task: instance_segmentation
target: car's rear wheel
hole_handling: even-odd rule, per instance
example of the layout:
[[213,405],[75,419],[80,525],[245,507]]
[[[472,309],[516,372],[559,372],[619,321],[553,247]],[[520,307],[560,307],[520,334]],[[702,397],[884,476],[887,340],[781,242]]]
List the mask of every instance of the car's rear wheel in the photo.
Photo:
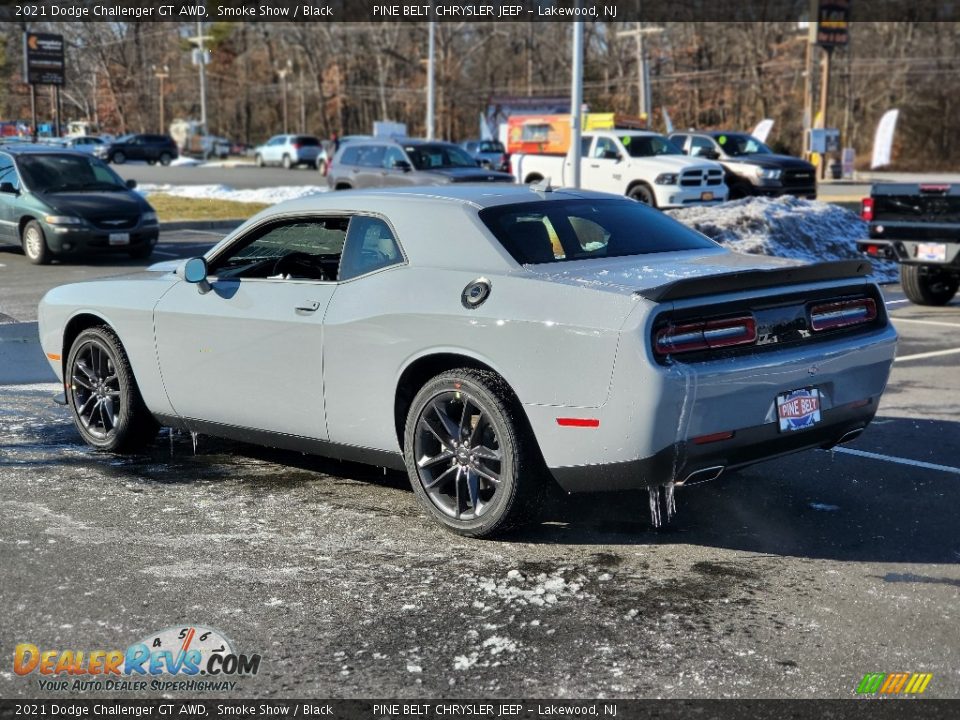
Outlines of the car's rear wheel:
[[289,155],[284,155],[282,161],[282,166],[286,169],[291,169],[293,165],[292,161]]
[[414,398],[406,420],[404,456],[411,484],[420,503],[430,515],[447,529],[464,536],[483,537],[509,530],[529,519],[544,485],[542,460],[519,404],[501,378],[488,371],[458,369],[443,373],[429,381]]
[[326,160],[320,159],[317,162],[317,168],[320,174],[325,177],[328,171],[328,164]]
[[109,160],[111,163],[118,164],[124,164],[126,160],[126,156],[124,152],[120,151],[116,151],[110,156]]
[[114,452],[134,451],[140,449],[154,437],[159,427],[144,404],[132,372],[126,353],[114,332],[106,326],[97,326],[82,331],[74,341],[69,352],[66,368],[67,395],[77,428],[86,442],[99,450]]
[[255,165],[260,168],[264,167],[264,161],[261,155],[260,154],[256,154],[255,159]]
[[641,184],[631,188],[628,194],[628,197],[636,201],[655,207],[657,205],[655,196],[652,190],[645,185]]
[[170,153],[165,152],[160,154],[159,159],[160,163],[164,166],[168,166],[171,164],[173,157]]
[[900,276],[902,289],[909,300],[916,304],[932,306],[941,306],[950,302],[957,292],[960,282],[956,276],[943,269],[933,266],[905,265],[900,265]]
[[156,165],[156,163],[157,161],[153,159],[148,159],[147,162],[148,165],[152,166]]
[[36,221],[29,221],[24,227],[22,233],[21,240],[24,253],[30,262],[37,265],[49,264],[53,256],[47,244],[42,226]]

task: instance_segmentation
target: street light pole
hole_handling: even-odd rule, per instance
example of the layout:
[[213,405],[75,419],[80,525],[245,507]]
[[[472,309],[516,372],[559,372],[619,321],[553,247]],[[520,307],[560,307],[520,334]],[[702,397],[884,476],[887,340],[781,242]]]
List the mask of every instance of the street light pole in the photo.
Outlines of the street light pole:
[[202,21],[198,20],[197,25],[199,56],[199,71],[200,91],[201,113],[201,126],[204,134],[208,134],[207,121],[206,88],[205,67],[206,61],[204,45],[203,26]]
[[571,184],[573,188],[579,188],[581,177],[581,138],[582,122],[581,118],[583,99],[583,41],[584,25],[583,21],[576,21],[573,28],[573,48],[571,90],[571,159],[572,163]]
[[159,81],[159,130],[160,134],[165,134],[165,114],[164,112],[165,108],[164,104],[165,100],[165,81],[169,76],[169,69],[167,65],[160,68],[154,67],[154,75]]
[[435,22],[430,20],[429,25],[428,56],[427,63],[427,95],[426,118],[426,130],[425,135],[428,140],[434,139],[435,109]]
[[649,126],[649,119],[652,112],[652,96],[649,79],[649,71],[644,44],[644,35],[663,32],[663,27],[644,28],[642,22],[636,22],[634,30],[617,32],[617,37],[636,37],[637,84],[638,100],[638,114]]
[[280,77],[282,85],[283,126],[283,131],[285,135],[289,132],[288,125],[288,104],[287,81],[286,79],[292,68],[292,62],[288,59],[286,66],[279,69],[278,73]]

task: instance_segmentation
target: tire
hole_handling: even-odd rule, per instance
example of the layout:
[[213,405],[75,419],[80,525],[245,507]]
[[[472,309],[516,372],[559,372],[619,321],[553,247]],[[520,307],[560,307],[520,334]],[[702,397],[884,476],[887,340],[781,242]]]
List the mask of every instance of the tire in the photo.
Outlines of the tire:
[[750,196],[753,194],[750,186],[744,183],[736,183],[730,187],[729,198],[731,200],[742,199]]
[[52,260],[53,254],[50,250],[46,242],[45,235],[42,227],[37,221],[31,220],[24,226],[21,238],[21,242],[25,255],[32,264],[39,265],[46,265]]
[[284,169],[290,169],[294,166],[289,155],[284,155],[282,161],[282,165]]
[[112,153],[108,161],[115,164],[124,164],[126,160],[126,156],[124,152],[120,151],[116,151]]
[[479,538],[503,533],[530,520],[534,515],[546,484],[543,462],[520,405],[502,379],[492,372],[463,368],[442,373],[425,384],[414,398],[406,419],[404,457],[410,481],[418,501],[430,516],[448,530],[463,536]]
[[164,166],[169,166],[171,163],[173,158],[170,153],[165,152],[160,154],[159,159],[160,164]]
[[960,281],[957,277],[939,267],[901,264],[900,269],[900,277],[902,289],[909,300],[917,305],[941,306],[950,302],[957,292]]
[[70,349],[65,370],[67,384],[67,399],[78,430],[85,441],[98,450],[109,452],[132,452],[143,448],[157,433],[159,426],[144,405],[126,354],[116,334],[107,326],[96,326],[82,331],[74,341]]
[[129,256],[134,259],[145,259],[150,257],[153,252],[153,246],[148,243],[128,250]]
[[326,177],[328,172],[328,165],[327,161],[321,159],[317,161],[317,168],[321,176]]
[[156,165],[156,163],[157,161],[153,159],[148,159],[147,162],[148,165],[152,166]]
[[653,207],[657,207],[656,199],[652,190],[647,186],[643,184],[639,184],[630,189],[627,196],[631,199]]
[[537,183],[543,180],[542,176],[538,174],[531,174],[525,179],[524,184],[528,185]]
[[255,159],[255,165],[259,168],[265,167],[264,166],[264,162],[262,157],[260,154],[256,154]]

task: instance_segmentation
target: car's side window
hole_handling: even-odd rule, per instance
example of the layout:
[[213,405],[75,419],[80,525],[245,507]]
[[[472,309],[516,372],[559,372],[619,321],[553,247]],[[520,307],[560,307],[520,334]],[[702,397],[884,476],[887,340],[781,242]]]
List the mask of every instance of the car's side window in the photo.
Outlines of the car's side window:
[[603,137],[599,137],[597,141],[593,154],[594,158],[602,159],[607,158],[609,153],[619,154],[619,151],[615,142],[611,139]]
[[358,215],[351,219],[341,260],[338,280],[343,281],[369,273],[373,271],[403,262],[403,256],[391,229],[384,220],[376,217]]
[[403,153],[399,148],[393,147],[388,147],[385,153],[383,163],[383,167],[390,169],[394,168],[396,162],[405,162],[406,159]]
[[685,148],[687,137],[686,135],[678,134],[669,136],[669,140],[680,150],[685,153],[689,152]]
[[208,272],[220,279],[256,279],[332,281],[336,280],[349,222],[349,217],[328,217],[279,221],[254,231],[212,262]]
[[14,165],[12,158],[6,155],[0,154],[0,183],[10,183],[15,189],[19,189],[20,185],[19,177]]
[[593,136],[589,135],[583,135],[581,138],[581,157],[590,157],[590,147],[593,140]]
[[700,136],[693,136],[691,139],[690,155],[695,156],[699,156],[703,155],[705,151],[709,151],[714,150],[714,142],[708,138]]
[[367,167],[381,167],[382,165],[385,152],[385,146],[379,145],[372,145],[360,148],[360,157],[357,164]]

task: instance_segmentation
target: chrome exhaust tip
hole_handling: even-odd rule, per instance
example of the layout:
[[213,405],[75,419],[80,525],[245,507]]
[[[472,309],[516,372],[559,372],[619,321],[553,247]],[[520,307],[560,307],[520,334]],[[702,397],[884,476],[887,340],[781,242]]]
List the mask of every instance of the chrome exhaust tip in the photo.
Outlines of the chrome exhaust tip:
[[687,475],[683,480],[676,483],[678,486],[682,486],[701,483],[711,481],[717,479],[721,475],[726,466],[713,466],[697,470]]
[[859,437],[863,432],[863,428],[853,430],[849,431],[842,436],[836,443],[838,445],[853,441]]

